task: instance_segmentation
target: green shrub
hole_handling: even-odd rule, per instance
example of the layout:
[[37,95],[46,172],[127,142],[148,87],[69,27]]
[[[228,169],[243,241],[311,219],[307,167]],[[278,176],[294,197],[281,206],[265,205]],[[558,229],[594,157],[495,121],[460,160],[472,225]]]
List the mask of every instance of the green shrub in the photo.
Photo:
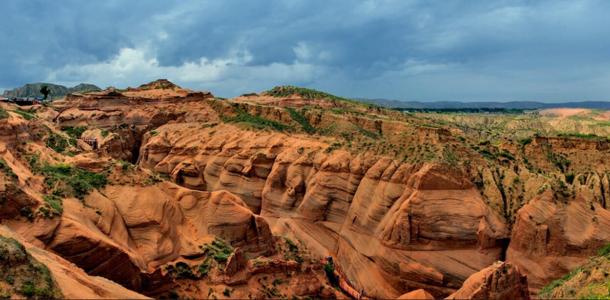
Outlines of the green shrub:
[[34,285],[31,281],[24,281],[18,291],[23,295],[27,297],[31,297],[35,295],[35,291],[36,289]]
[[33,221],[34,219],[34,215],[31,207],[29,206],[25,206],[20,209],[20,215],[26,218],[30,221]]
[[279,278],[277,278],[273,280],[272,283],[273,286],[281,285],[283,282],[283,280]]
[[58,134],[54,133],[50,133],[49,137],[48,137],[46,142],[46,146],[54,150],[55,152],[62,153],[68,148],[70,144],[68,140],[62,136]]
[[105,138],[106,137],[108,136],[110,132],[107,130],[102,130],[101,132],[101,136]]
[[558,153],[554,153],[550,147],[548,147],[547,150],[547,159],[563,172],[567,171],[571,163],[571,161],[567,159],[564,155]]
[[310,134],[314,133],[315,132],[315,128],[311,125],[306,117],[300,112],[291,107],[287,107],[286,109],[289,113],[292,119],[301,125],[302,129],[306,132]]
[[606,256],[610,258],[610,243],[599,249],[598,254],[600,256]]
[[192,271],[190,266],[187,264],[183,262],[177,262],[175,266],[176,276],[177,278],[182,279],[195,279],[197,278]]
[[565,179],[568,184],[572,184],[574,180],[575,176],[575,174],[571,172],[570,172],[565,175]]
[[459,161],[458,157],[454,151],[450,148],[446,147],[443,149],[442,158],[443,162],[449,165],[450,166],[455,167],[457,166]]
[[515,157],[509,152],[505,149],[504,148],[501,152],[500,150],[499,156],[502,157],[503,157],[509,160],[515,160]]
[[107,178],[105,173],[95,173],[91,172],[65,164],[60,164],[52,165],[46,164],[39,168],[39,172],[45,176],[45,183],[48,188],[53,191],[53,194],[59,196],[73,196],[82,200],[91,190],[103,188],[107,183]]
[[531,143],[532,142],[532,138],[530,137],[525,138],[521,139],[518,141],[521,146],[525,146]]
[[487,159],[494,160],[497,158],[496,154],[495,154],[487,149],[481,148],[483,149],[479,149],[478,151],[483,157]]
[[223,264],[227,262],[229,256],[233,253],[234,249],[228,244],[223,240],[217,237],[212,243],[204,245],[200,247],[206,255],[211,256],[214,260],[220,264]]
[[63,207],[62,198],[56,195],[50,194],[52,195],[44,195],[43,198],[45,201],[53,211],[52,212],[57,215],[61,215],[63,212]]
[[211,265],[208,259],[207,258],[204,262],[199,265],[198,269],[200,277],[206,276],[209,272],[211,268]]
[[229,123],[242,123],[247,124],[255,128],[259,129],[263,129],[267,128],[272,129],[278,131],[283,131],[289,129],[290,127],[284,124],[258,116],[252,115],[244,111],[238,111],[238,115],[231,117],[222,117],[223,121]]
[[136,167],[131,163],[126,161],[120,160],[118,162],[123,172],[124,171],[128,171],[133,169]]
[[80,139],[82,135],[87,129],[88,128],[84,126],[81,126],[77,127],[63,127],[62,130],[63,131],[67,133],[71,138],[76,139]]
[[342,144],[338,142],[334,142],[328,147],[324,150],[324,153],[332,153],[333,151],[338,149],[342,147]]
[[332,286],[337,286],[339,282],[337,276],[335,276],[334,272],[335,268],[333,262],[331,261],[327,261],[327,262],[323,267],[323,268],[328,279]]
[[284,258],[288,260],[293,260],[300,264],[304,261],[301,255],[300,256],[298,245],[295,243],[290,239],[286,237],[284,239],[288,247],[288,251],[285,253]]

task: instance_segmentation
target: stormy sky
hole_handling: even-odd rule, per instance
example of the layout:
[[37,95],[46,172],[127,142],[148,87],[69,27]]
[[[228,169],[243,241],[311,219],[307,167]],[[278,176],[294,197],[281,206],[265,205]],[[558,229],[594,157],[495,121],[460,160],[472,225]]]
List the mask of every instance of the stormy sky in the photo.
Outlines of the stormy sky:
[[120,87],[134,86],[159,78],[167,78],[185,87],[209,90],[220,96],[231,97],[247,92],[266,90],[276,85],[289,84],[321,89],[343,96],[428,101],[532,100],[537,101],[610,100],[610,1],[509,1],[309,0],[213,1],[192,0],[93,1],[1,0],[0,8],[0,89],[41,81],[72,85],[83,82]]

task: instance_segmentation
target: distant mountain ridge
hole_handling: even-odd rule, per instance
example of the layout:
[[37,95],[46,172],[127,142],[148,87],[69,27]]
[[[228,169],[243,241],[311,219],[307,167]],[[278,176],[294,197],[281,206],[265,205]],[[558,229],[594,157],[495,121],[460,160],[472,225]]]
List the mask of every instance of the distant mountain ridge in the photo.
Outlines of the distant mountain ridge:
[[51,92],[50,91],[49,98],[52,99],[56,99],[61,98],[70,93],[96,91],[100,91],[101,89],[95,85],[91,84],[82,83],[70,88],[60,85],[48,83],[31,83],[25,85],[21,87],[10,90],[5,90],[2,96],[7,98],[16,97],[43,97],[42,93],[40,93],[41,86],[47,86]]
[[526,101],[492,102],[491,101],[483,102],[474,102],[444,101],[430,102],[406,101],[383,99],[357,99],[361,101],[378,105],[391,108],[418,109],[475,109],[482,108],[505,109],[534,109],[557,108],[578,108],[601,109],[610,109],[610,102],[600,101],[565,102],[543,103],[544,102]]

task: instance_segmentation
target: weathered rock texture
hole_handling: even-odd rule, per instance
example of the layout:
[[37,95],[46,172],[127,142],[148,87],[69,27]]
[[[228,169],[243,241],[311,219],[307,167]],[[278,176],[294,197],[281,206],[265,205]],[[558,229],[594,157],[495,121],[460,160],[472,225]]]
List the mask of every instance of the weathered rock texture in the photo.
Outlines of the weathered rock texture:
[[[211,191],[226,190],[240,196],[251,210],[274,222],[278,231],[289,230],[323,254],[337,252],[338,259],[347,274],[356,285],[379,297],[397,297],[406,289],[427,288],[439,295],[447,292],[447,286],[457,288],[463,279],[499,258],[500,241],[508,237],[508,232],[501,218],[488,208],[474,186],[460,174],[441,165],[424,165],[402,164],[389,159],[352,155],[343,151],[324,152],[326,145],[315,141],[278,134],[260,133],[237,130],[234,126],[221,125],[211,128],[201,128],[186,124],[169,124],[158,128],[158,135],[145,139],[140,156],[140,166],[171,175],[177,182],[187,186]],[[455,261],[457,256],[468,264],[460,264]]]
[[597,253],[598,249],[610,242],[610,211],[602,208],[597,202],[588,200],[579,195],[573,200],[566,203],[555,198],[553,193],[549,190],[534,199],[519,211],[514,227],[510,245],[507,254],[507,260],[516,265],[527,274],[530,286],[536,290],[550,281],[559,277],[582,264],[591,256]]
[[527,277],[521,274],[518,268],[509,263],[502,262],[498,262],[472,275],[466,280],[461,288],[446,299],[480,299],[499,300],[522,299],[530,299],[528,290]]

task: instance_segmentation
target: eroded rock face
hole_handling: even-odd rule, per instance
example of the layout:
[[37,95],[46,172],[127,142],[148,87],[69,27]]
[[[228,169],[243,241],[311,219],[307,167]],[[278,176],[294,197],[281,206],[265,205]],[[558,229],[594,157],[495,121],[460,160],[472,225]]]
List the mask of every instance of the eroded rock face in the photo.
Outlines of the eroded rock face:
[[[138,299],[146,299],[145,296],[129,290],[116,283],[101,277],[91,276],[61,257],[50,252],[33,246],[25,241],[16,233],[4,226],[0,226],[0,235],[4,238],[12,238],[18,241],[36,261],[45,265],[49,269],[52,282],[61,291],[47,290],[52,293],[43,297],[61,297],[79,299],[109,298]],[[9,267],[15,269],[16,265],[14,263]],[[27,278],[26,279],[32,280],[35,278]]]
[[[279,134],[241,131],[227,125],[219,125],[213,128],[190,128],[184,124],[172,124],[158,128],[159,134],[148,138],[143,145],[140,157],[140,166],[173,176],[184,185],[197,186],[208,191],[227,190],[240,197],[250,210],[273,222],[278,234],[287,230],[324,255],[337,250],[338,261],[344,266],[344,271],[357,287],[379,297],[396,297],[409,290],[425,288],[437,296],[448,294],[470,275],[497,260],[500,254],[500,241],[508,237],[508,232],[502,219],[487,207],[479,192],[462,174],[440,165],[402,164],[390,159],[359,155],[355,156],[344,151],[324,151],[327,145],[311,140],[298,139]],[[460,264],[454,261],[458,258],[468,263]]]
[[[134,187],[120,186],[109,186],[101,193],[94,193],[86,199],[87,207],[83,206],[76,200],[64,199],[64,212],[57,227],[53,228],[47,243],[48,247],[92,274],[106,277],[133,289],[140,290],[149,281],[154,279],[152,273],[164,264],[180,257],[198,255],[201,251],[199,247],[211,236],[218,236],[240,248],[240,256],[243,251],[252,255],[275,253],[274,244],[269,226],[265,220],[253,214],[238,197],[226,191],[214,192],[205,192],[188,190],[169,183],[159,185]],[[36,230],[30,227],[26,232]]]
[[512,232],[511,242],[507,254],[507,260],[526,272],[533,292],[552,280],[558,278],[582,264],[600,248],[610,242],[610,212],[590,198],[586,198],[579,194],[567,203],[556,199],[552,191],[548,190],[519,210]]
[[474,274],[468,278],[460,289],[445,299],[481,299],[500,300],[523,299],[530,299],[528,288],[527,277],[521,274],[518,268],[509,263],[502,262],[498,262]]
[[[246,298],[254,287],[265,287],[261,277],[292,274],[281,289],[295,295],[334,296],[314,258],[332,256],[342,277],[356,290],[378,298],[445,296],[455,293],[468,298],[520,297],[525,285],[518,272],[528,274],[533,291],[579,264],[597,248],[608,241],[608,175],[606,143],[583,143],[562,139],[535,139],[528,145],[509,144],[510,153],[493,161],[471,155],[474,148],[461,149],[450,130],[420,126],[416,123],[387,121],[398,115],[382,114],[369,118],[355,114],[327,114],[319,110],[302,110],[302,116],[319,129],[338,124],[341,133],[355,138],[354,127],[407,147],[422,144],[450,148],[470,159],[459,172],[452,163],[424,163],[418,158],[408,163],[370,152],[357,145],[335,149],[336,136],[295,134],[263,130],[245,130],[243,125],[218,122],[241,111],[287,124],[300,126],[286,107],[316,104],[330,108],[326,100],[243,97],[228,101],[212,101],[210,93],[194,93],[162,80],[125,91],[110,90],[86,95],[72,95],[37,115],[48,122],[37,127],[12,114],[0,122],[0,153],[17,175],[0,174],[0,193],[9,200],[0,210],[0,217],[36,245],[55,252],[94,275],[100,275],[152,296],[164,295],[184,275],[190,279],[207,256],[200,247],[220,237],[236,249],[221,268],[214,267],[205,280],[178,283],[185,297],[199,296],[215,285],[248,285],[233,296]],[[28,172],[27,157],[10,157],[21,140],[35,141],[26,145],[45,162],[67,163],[93,172],[110,172],[110,185],[87,196],[83,202],[72,199],[63,200],[63,215],[41,217],[38,213],[31,224],[21,215],[21,207],[37,209],[46,205],[44,197],[49,192],[42,177]],[[538,191],[551,177],[532,169],[539,168],[546,172],[557,167],[549,155],[553,149],[585,167],[570,169],[577,200],[557,201],[545,194],[537,196]],[[64,126],[88,126],[82,137],[97,140],[98,150],[80,139],[73,158],[45,148],[43,136]],[[508,237],[513,236],[508,252],[509,265],[493,264],[503,257]],[[277,236],[291,237],[296,253],[288,252]],[[169,275],[166,267],[181,262],[185,273]],[[533,160],[525,167],[518,157],[509,158],[520,150]],[[591,153],[596,154],[592,169],[584,163]],[[569,181],[563,163],[559,180]],[[429,154],[427,147],[413,152],[414,156]],[[270,291],[259,290],[259,297],[271,297]],[[508,223],[519,211],[510,234]],[[300,257],[299,246],[312,256]],[[582,150],[586,155],[571,155]]]

